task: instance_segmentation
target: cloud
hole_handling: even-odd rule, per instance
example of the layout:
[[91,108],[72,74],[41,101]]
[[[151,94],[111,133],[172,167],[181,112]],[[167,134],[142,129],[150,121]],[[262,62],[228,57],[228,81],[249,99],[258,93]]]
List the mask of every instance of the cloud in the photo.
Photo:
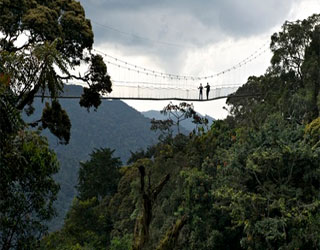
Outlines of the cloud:
[[[286,0],[282,1],[274,0],[263,1],[249,0],[218,0],[212,1],[202,0],[198,1],[184,0],[165,0],[161,1],[147,0],[81,0],[89,18],[98,23],[107,25],[127,33],[131,33],[159,41],[165,41],[178,44],[185,44],[189,45],[202,46],[219,41],[227,36],[237,38],[246,37],[263,33],[267,31],[277,24],[282,23],[296,0]],[[139,44],[144,45],[150,41],[142,39],[136,39],[114,31],[96,25],[95,29],[98,42],[109,40],[130,44]]]
[[[289,18],[293,21],[297,18],[305,18],[314,11],[319,10],[320,5],[319,0],[269,0],[265,1],[257,0],[123,0],[80,0],[85,9],[87,17],[93,21],[93,25],[95,37],[95,46],[108,53],[135,64],[149,68],[170,73],[193,75],[197,76],[206,75],[223,70],[237,63],[251,54],[263,44],[268,42],[272,33],[280,30],[280,26]],[[210,80],[210,84],[243,82],[250,75],[262,75],[269,64],[271,54],[267,53],[233,74]],[[226,111],[222,109],[225,99],[211,103],[195,103],[195,109],[204,114],[208,114],[216,118],[222,118],[226,117]],[[160,102],[130,101],[129,104],[140,110],[157,109],[163,108],[168,102]],[[125,79],[129,75],[122,71],[111,71],[113,67],[109,66],[112,79]],[[134,75],[133,80],[139,80],[138,76]]]
[[151,57],[163,67],[172,71],[180,71],[179,66],[185,55],[194,50],[202,50],[208,47],[226,40],[237,40],[268,33],[275,26],[283,23],[296,0],[270,0],[266,1],[248,0],[200,0],[196,1],[185,0],[89,0],[80,0],[85,9],[87,17],[92,20],[95,37],[95,45],[101,47],[106,44],[122,48],[123,54],[136,53]]

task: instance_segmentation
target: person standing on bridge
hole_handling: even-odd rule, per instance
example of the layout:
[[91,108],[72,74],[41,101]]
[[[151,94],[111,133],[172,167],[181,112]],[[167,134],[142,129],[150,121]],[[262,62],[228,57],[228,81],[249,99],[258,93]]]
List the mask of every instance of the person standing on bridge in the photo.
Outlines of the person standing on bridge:
[[201,82],[199,88],[198,86],[199,92],[199,100],[202,100],[203,98],[203,87]]
[[209,98],[210,86],[208,82],[206,86],[205,85],[206,91],[206,95],[208,101]]

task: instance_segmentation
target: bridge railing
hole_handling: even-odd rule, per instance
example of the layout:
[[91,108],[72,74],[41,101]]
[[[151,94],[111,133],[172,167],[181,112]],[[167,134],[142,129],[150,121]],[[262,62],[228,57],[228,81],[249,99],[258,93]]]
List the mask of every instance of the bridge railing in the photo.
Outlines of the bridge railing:
[[[106,96],[113,98],[134,99],[177,99],[192,100],[199,99],[199,90],[195,87],[190,88],[180,87],[161,86],[157,86],[147,85],[142,83],[140,84],[134,85],[119,83],[113,83],[112,92]],[[216,99],[227,96],[235,92],[240,86],[235,86],[219,87],[211,86],[211,89],[209,93],[209,99]],[[206,99],[206,91],[204,88],[203,93],[203,99]]]

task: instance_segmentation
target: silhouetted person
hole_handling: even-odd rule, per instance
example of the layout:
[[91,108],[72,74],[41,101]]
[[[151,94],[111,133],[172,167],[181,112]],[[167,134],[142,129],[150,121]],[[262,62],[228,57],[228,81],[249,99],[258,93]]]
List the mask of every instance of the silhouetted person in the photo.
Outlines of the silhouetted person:
[[202,100],[203,98],[203,87],[201,83],[200,84],[199,88],[198,86],[199,92],[199,100]]
[[206,95],[208,101],[210,89],[210,86],[208,82],[206,86],[205,85],[206,91]]

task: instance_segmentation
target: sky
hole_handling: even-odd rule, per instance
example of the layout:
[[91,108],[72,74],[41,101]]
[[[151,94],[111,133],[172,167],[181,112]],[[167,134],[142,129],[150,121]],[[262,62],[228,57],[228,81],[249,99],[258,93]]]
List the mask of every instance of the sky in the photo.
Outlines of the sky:
[[[204,76],[212,74],[233,66],[262,48],[267,51],[227,79],[217,79],[213,81],[244,83],[249,75],[262,75],[270,64],[271,54],[268,50],[271,34],[280,31],[282,25],[286,20],[293,21],[306,18],[315,13],[320,13],[320,0],[270,0],[266,1],[248,0],[131,0],[79,0],[85,10],[87,18],[91,20],[95,37],[94,48],[98,50],[136,65],[159,71],[182,75]],[[214,118],[221,119],[226,118],[228,108],[224,99],[207,102],[193,102],[195,110],[203,115],[209,115]],[[139,111],[160,110],[167,105],[169,101],[125,101]],[[109,72],[111,79],[121,78],[120,72]]]

